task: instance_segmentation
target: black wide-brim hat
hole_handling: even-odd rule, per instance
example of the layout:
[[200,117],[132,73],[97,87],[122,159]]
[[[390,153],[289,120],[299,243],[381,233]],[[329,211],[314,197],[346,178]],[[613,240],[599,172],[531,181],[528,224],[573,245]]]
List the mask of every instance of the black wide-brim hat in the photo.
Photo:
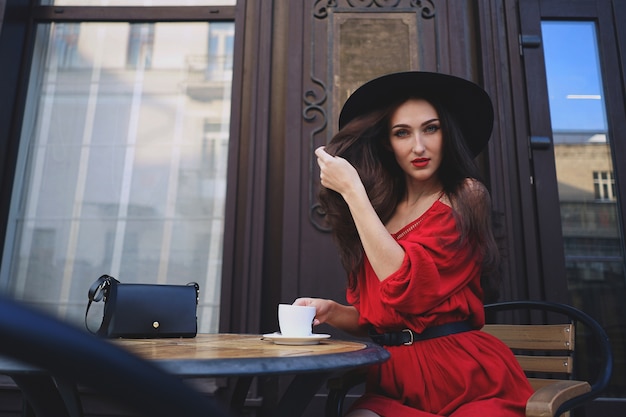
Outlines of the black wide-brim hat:
[[387,106],[396,103],[400,104],[403,100],[413,97],[433,98],[440,102],[452,115],[463,133],[468,147],[474,156],[478,155],[487,145],[492,131],[494,114],[491,99],[484,89],[472,82],[458,77],[440,73],[412,71],[393,73],[376,78],[364,84],[353,93],[344,104],[339,117],[339,129],[357,117]]

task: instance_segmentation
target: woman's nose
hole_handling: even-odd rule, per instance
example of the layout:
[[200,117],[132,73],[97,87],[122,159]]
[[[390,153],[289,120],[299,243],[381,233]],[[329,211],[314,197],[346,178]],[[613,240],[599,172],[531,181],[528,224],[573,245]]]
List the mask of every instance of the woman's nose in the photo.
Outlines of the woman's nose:
[[416,135],[414,139],[413,150],[416,154],[422,154],[425,150],[425,148],[421,139],[419,135]]

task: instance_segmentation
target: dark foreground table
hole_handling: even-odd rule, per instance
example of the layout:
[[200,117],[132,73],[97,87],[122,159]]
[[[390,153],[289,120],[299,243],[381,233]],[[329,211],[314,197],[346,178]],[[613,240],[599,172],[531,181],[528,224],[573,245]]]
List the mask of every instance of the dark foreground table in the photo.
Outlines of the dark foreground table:
[[[319,344],[298,346],[275,344],[259,335],[241,334],[200,334],[194,338],[134,339],[116,339],[113,343],[157,365],[168,372],[184,378],[217,377],[231,377],[237,380],[231,400],[231,407],[240,411],[254,377],[274,375],[294,375],[290,384],[275,408],[271,416],[301,416],[313,397],[328,378],[337,372],[383,362],[388,359],[390,353],[376,344],[330,339],[322,340]],[[21,387],[43,391],[54,387],[44,373],[31,366],[0,357],[0,373],[12,376]],[[65,392],[63,396],[67,400],[68,396]],[[76,414],[70,410],[69,415]]]

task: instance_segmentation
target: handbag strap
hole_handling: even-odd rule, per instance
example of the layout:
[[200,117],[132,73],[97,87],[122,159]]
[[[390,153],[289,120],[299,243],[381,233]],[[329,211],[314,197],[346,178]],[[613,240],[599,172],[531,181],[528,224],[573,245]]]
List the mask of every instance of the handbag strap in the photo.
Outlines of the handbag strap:
[[94,332],[89,328],[87,319],[89,310],[92,302],[98,302],[102,300],[106,302],[111,286],[119,284],[118,280],[111,276],[105,274],[101,276],[93,283],[88,292],[88,302],[85,314],[85,325],[88,331],[93,334],[102,334],[108,326],[110,318],[105,315],[103,316],[103,320],[98,331]]

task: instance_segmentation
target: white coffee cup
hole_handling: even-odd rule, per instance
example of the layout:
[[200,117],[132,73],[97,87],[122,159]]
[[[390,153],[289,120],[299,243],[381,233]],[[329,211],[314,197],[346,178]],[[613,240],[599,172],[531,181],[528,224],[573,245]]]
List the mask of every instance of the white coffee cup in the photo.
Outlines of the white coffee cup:
[[312,335],[312,323],[317,309],[313,306],[303,306],[288,304],[279,304],[278,309],[278,316],[280,331],[283,336],[294,337],[306,337]]

